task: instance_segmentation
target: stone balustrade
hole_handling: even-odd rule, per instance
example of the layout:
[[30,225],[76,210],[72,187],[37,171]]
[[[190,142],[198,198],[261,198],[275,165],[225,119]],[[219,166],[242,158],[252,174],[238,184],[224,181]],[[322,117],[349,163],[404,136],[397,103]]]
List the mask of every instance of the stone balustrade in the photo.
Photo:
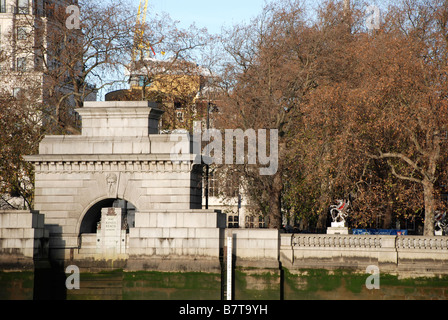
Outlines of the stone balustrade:
[[448,237],[438,236],[396,236],[374,235],[340,235],[318,234],[282,234],[281,236],[286,239],[282,242],[287,245],[288,241],[290,237],[290,245],[295,248],[339,248],[362,249],[377,249],[384,248],[384,240],[387,239],[389,243],[387,247],[390,247],[390,240],[393,239],[395,249],[398,251],[403,250],[431,250],[448,251]]
[[297,247],[303,247],[336,248],[361,248],[365,249],[372,248],[381,248],[382,242],[380,237],[376,236],[366,235],[368,236],[360,235],[338,235],[316,234],[307,234],[305,235],[294,235],[292,238],[292,246]]
[[438,236],[431,237],[411,236],[398,236],[397,239],[396,246],[397,250],[406,250],[406,249],[410,250],[417,249],[422,250],[420,249],[427,250],[440,250],[446,252],[448,251],[448,237]]
[[417,236],[365,235],[298,234],[297,234],[280,234],[280,260],[283,266],[291,268],[324,268],[328,269],[347,268],[363,270],[369,265],[376,265],[389,272],[396,273],[421,274],[448,274],[448,237],[440,236]]

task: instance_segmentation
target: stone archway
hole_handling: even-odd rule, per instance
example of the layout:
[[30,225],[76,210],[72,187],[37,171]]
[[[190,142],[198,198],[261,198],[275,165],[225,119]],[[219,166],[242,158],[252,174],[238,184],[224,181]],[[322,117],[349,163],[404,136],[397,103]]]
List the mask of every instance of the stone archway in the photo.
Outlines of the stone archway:
[[[106,198],[97,201],[89,207],[82,216],[79,226],[79,239],[78,258],[97,257],[103,257],[116,258],[121,256],[122,260],[126,258],[127,248],[129,236],[129,229],[134,226],[134,222],[136,207],[130,202],[126,200],[117,198]],[[113,221],[118,222],[118,224],[114,224],[113,230],[104,231],[109,222],[103,220],[108,218],[111,213]],[[115,244],[111,245],[112,240]],[[115,217],[119,217],[117,221]]]
[[79,235],[86,233],[96,233],[97,225],[101,218],[101,209],[110,207],[117,208],[121,208],[125,217],[126,217],[128,227],[126,232],[129,233],[129,228],[134,227],[135,213],[137,209],[134,204],[124,199],[116,198],[106,198],[96,202],[87,209],[85,213],[82,217],[79,223]]

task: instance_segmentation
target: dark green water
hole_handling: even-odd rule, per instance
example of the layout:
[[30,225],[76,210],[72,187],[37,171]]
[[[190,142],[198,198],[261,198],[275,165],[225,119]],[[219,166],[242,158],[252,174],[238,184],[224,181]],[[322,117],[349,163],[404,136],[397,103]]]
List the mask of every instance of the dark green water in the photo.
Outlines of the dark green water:
[[[126,272],[119,270],[95,273],[80,273],[80,289],[67,290],[64,283],[67,275],[47,270],[41,270],[37,272],[0,272],[0,300],[60,299],[69,300],[220,300],[223,296],[223,281],[221,274],[205,273]],[[368,275],[339,270],[331,272],[326,270],[302,270],[293,272],[286,269],[281,270],[235,269],[233,289],[235,300],[373,300],[426,300],[433,299],[448,300],[448,277],[432,278],[400,279],[396,276],[381,274],[380,279],[380,289],[366,289],[365,281]]]

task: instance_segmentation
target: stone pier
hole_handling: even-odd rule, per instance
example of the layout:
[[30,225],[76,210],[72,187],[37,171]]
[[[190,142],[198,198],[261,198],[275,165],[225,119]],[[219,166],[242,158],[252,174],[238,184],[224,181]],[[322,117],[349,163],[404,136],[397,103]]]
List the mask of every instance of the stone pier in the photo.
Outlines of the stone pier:
[[[131,265],[152,268],[154,258],[166,262],[168,256],[173,260],[182,261],[213,260],[214,268],[219,268],[220,230],[225,227],[225,219],[220,212],[202,210],[202,161],[194,161],[201,156],[193,153],[193,142],[188,133],[172,134],[159,134],[158,125],[162,112],[155,103],[145,101],[113,102],[86,102],[84,107],[76,110],[82,116],[82,134],[70,136],[46,136],[40,144],[38,155],[27,156],[26,160],[34,164],[35,172],[35,208],[45,216],[45,226],[50,235],[50,254],[53,259],[63,261],[88,261],[93,264],[98,260],[120,260],[126,263],[128,259],[136,262]],[[123,211],[123,217],[132,222],[121,232],[120,241],[126,245],[115,250],[97,243],[103,241],[97,237],[99,224],[102,219],[102,209],[120,207]],[[183,153],[173,156],[173,151],[180,148]],[[196,269],[194,262],[189,268]],[[101,221],[101,233],[104,226]],[[170,264],[163,263],[170,269]]]

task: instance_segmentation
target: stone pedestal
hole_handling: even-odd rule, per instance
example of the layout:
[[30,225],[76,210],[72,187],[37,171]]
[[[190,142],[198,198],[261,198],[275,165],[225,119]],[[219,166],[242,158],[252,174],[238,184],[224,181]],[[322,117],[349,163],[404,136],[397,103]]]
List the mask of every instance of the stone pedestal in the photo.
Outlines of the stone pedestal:
[[349,234],[348,229],[348,227],[346,227],[345,222],[332,222],[330,227],[327,228],[327,234]]

